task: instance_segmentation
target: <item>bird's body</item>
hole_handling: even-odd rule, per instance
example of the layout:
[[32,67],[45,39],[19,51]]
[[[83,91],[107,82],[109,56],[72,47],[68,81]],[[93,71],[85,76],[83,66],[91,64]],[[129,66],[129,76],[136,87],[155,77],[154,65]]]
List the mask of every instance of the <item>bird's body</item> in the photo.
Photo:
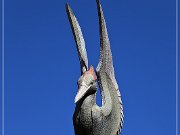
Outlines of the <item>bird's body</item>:
[[[95,72],[92,66],[88,69],[88,61],[86,52],[84,39],[83,39],[81,30],[76,18],[73,13],[69,6],[67,4],[67,11],[69,19],[74,36],[76,43],[79,56],[80,63],[81,69],[81,76],[78,82],[78,92],[75,98],[76,108],[73,117],[73,122],[75,133],[75,135],[118,135],[122,127],[123,117],[123,109],[122,104],[121,97],[118,85],[115,78],[113,64],[111,49],[105,22],[101,6],[98,0],[97,0],[98,14],[99,18],[100,32],[100,59],[97,67]],[[96,100],[97,84],[99,85],[101,91],[102,101],[102,105],[101,107],[96,104]]]
[[122,121],[121,118],[122,113],[121,112],[122,108],[122,104],[120,103],[117,91],[113,85],[113,84],[110,78],[106,77],[107,82],[104,82],[107,87],[107,88],[104,92],[104,96],[109,95],[107,101],[107,102],[111,102],[111,104],[107,104],[107,106],[105,106],[99,107],[96,103],[96,94],[87,95],[87,97],[84,97],[76,106],[75,112],[73,116],[73,122],[75,129],[75,134],[78,135],[116,135],[118,134],[121,127],[122,126],[120,122]]

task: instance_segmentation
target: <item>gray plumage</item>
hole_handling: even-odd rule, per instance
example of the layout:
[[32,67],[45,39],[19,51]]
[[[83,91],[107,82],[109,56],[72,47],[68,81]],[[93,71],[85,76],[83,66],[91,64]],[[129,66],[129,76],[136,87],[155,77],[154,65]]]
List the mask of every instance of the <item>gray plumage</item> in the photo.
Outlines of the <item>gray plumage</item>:
[[[123,117],[123,110],[120,92],[119,91],[118,85],[115,78],[113,64],[112,55],[110,47],[110,44],[106,27],[105,18],[104,20],[103,12],[99,0],[97,0],[97,4],[100,30],[100,57],[98,65],[96,69],[97,72],[95,74],[93,67],[88,68],[87,56],[83,36],[82,38],[81,30],[75,16],[72,11],[68,5],[66,7],[68,15],[72,30],[73,31],[77,47],[80,63],[82,60],[81,67],[82,75],[78,81],[78,92],[75,99],[76,106],[75,111],[73,117],[74,130],[76,135],[115,135],[119,134],[122,127]],[[97,86],[96,79],[100,87],[102,99],[102,105],[100,108],[96,103],[96,96]],[[86,67],[85,71],[82,67]]]
[[81,29],[77,20],[68,4],[66,4],[66,10],[68,15],[69,21],[71,25],[72,30],[74,37],[77,47],[78,54],[81,68],[81,73],[83,73],[87,70],[88,66],[88,62],[87,55],[85,47],[85,43],[82,32],[81,33]]

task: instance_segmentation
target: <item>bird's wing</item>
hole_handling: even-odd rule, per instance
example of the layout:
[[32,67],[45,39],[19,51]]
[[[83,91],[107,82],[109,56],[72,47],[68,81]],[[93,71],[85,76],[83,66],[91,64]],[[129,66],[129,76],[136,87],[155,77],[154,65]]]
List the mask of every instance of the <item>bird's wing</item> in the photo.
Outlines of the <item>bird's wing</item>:
[[116,89],[118,89],[118,85],[115,78],[114,71],[112,56],[112,53],[111,52],[109,39],[107,31],[106,24],[103,14],[103,12],[101,6],[99,2],[99,0],[97,0],[98,12],[99,21],[100,37],[100,57],[98,65],[96,69],[97,71],[97,73],[102,74],[100,73],[105,73],[110,77],[112,81],[115,86]]
[[87,72],[88,66],[88,60],[85,46],[85,42],[82,34],[81,29],[77,20],[72,10],[68,4],[66,4],[66,11],[69,19],[70,25],[71,23],[71,28],[73,33],[76,44],[77,49],[80,63],[81,69],[81,74],[83,74],[86,70]]
[[[97,74],[98,78],[101,78],[98,82],[100,86],[101,90],[103,90],[102,87],[103,81],[106,81],[102,79],[106,77],[101,77],[105,75],[109,77],[114,85],[115,89],[117,90],[117,94],[119,98],[121,113],[121,122],[119,128],[119,130],[122,126],[123,116],[123,111],[121,97],[117,82],[116,81],[114,73],[114,70],[112,56],[110,45],[110,41],[109,40],[107,31],[106,24],[103,13],[102,8],[100,4],[99,0],[97,0],[98,14],[99,19],[100,39],[100,59],[98,65],[96,69],[97,70]],[[103,98],[104,98],[102,94],[102,104],[104,104]],[[103,92],[102,93],[103,95]]]

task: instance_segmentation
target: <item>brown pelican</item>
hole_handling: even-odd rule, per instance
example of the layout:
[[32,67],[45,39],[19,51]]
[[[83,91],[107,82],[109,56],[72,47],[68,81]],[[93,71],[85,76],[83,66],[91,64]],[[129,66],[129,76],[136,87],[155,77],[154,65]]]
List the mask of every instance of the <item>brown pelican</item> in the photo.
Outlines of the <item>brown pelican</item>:
[[[108,35],[102,9],[99,0],[97,0],[97,4],[100,29],[100,59],[97,67],[95,72],[92,66],[88,67],[88,60],[85,45],[84,39],[79,25],[77,20],[68,4],[66,4],[66,9],[71,26],[74,37],[77,47],[81,69],[81,76],[78,81],[78,91],[75,100],[76,106],[75,111],[73,116],[73,120],[75,135],[116,135],[120,133],[122,127],[123,119],[123,110],[120,92],[119,91],[118,85],[115,78],[113,64],[112,57]],[[102,99],[102,106],[98,106],[96,103],[96,99],[97,85],[96,80],[100,88]]]

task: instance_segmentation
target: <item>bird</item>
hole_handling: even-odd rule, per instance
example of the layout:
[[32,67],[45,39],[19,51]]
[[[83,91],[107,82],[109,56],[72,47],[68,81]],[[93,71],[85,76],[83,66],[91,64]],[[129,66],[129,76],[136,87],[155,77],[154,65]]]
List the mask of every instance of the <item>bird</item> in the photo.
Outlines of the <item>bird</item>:
[[[81,29],[77,20],[72,10],[68,4],[66,4],[66,10],[67,14],[71,27],[75,41],[79,59],[80,65],[81,75],[77,82],[78,87],[78,91],[75,97],[74,101],[76,105],[75,110],[73,116],[73,122],[75,135],[120,135],[123,123],[123,108],[120,91],[115,77],[111,48],[110,47],[110,43],[107,30],[102,8],[99,0],[96,0],[98,13],[99,22],[100,48],[100,55],[99,62],[95,71],[92,65],[88,67],[88,61],[87,54],[85,46],[85,43]],[[102,101],[102,106],[97,105],[96,100],[97,87],[99,84]]]

